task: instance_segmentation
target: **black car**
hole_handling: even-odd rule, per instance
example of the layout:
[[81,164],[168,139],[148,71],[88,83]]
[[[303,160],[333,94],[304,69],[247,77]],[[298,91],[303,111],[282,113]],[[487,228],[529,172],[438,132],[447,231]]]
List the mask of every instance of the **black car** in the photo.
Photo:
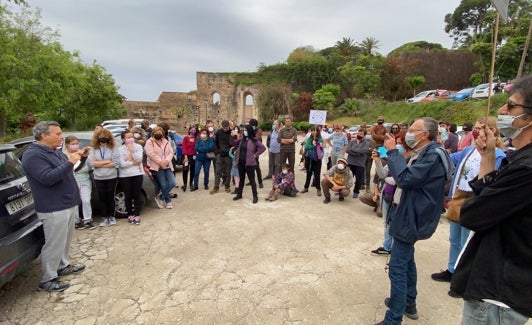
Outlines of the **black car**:
[[26,268],[40,254],[44,241],[44,236],[42,224],[38,219],[34,209],[34,205],[30,187],[19,159],[15,154],[15,145],[0,144],[0,287]]
[[[142,207],[152,202],[156,194],[156,189],[152,175],[148,172],[145,172],[143,179],[142,192],[142,196],[143,202],[141,202]],[[115,216],[121,218],[127,217],[127,213],[125,203],[125,196],[123,191],[118,185],[115,194]],[[21,159],[29,144],[33,143],[36,139],[32,136],[26,137],[8,142],[16,147],[15,153],[19,159]],[[66,137],[70,135],[75,135],[78,139],[80,144],[80,148],[87,146],[89,146],[92,138],[93,132],[89,131],[81,131],[77,132],[63,132],[63,136]],[[93,183],[91,203],[93,211],[97,212],[99,210],[98,203],[97,192]],[[115,136],[115,140],[119,145],[121,142],[120,135]]]

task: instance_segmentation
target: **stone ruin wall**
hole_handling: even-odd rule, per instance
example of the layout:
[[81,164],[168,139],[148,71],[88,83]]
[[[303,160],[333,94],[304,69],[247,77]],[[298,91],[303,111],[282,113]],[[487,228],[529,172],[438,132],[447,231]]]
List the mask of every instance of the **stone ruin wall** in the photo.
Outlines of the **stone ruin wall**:
[[[185,133],[187,128],[191,125],[196,124],[204,125],[207,119],[213,120],[216,126],[220,126],[221,121],[225,119],[233,121],[237,124],[243,123],[250,118],[258,118],[259,114],[258,109],[255,104],[256,97],[259,92],[258,86],[250,86],[234,85],[232,81],[235,74],[225,73],[196,72],[197,89],[190,92],[162,92],[156,102],[136,101],[124,101],[123,106],[127,112],[127,118],[139,118],[146,119],[153,123],[167,122],[171,128],[180,133]],[[250,94],[253,98],[253,104],[246,106],[246,98]],[[216,93],[219,97],[219,102],[215,102]]]

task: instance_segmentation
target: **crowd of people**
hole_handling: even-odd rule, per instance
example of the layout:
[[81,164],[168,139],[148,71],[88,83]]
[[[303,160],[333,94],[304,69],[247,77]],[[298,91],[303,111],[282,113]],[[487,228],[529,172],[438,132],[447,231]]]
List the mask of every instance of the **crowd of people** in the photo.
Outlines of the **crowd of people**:
[[[191,126],[183,139],[182,150],[183,154],[182,191],[197,191],[203,170],[203,187],[213,195],[219,192],[222,185],[235,201],[243,198],[246,185],[250,185],[253,203],[258,203],[258,188],[264,188],[263,181],[271,180],[271,187],[265,200],[272,202],[283,196],[294,197],[308,192],[312,186],[327,205],[334,196],[341,202],[350,197],[371,205],[384,222],[383,244],[371,253],[389,257],[390,296],[383,301],[388,309],[382,324],[400,324],[403,316],[417,320],[417,275],[414,250],[415,242],[432,237],[443,212],[450,221],[449,256],[446,270],[432,274],[433,280],[450,282],[449,296],[465,298],[463,324],[487,324],[494,320],[512,324],[524,324],[532,314],[532,272],[531,202],[528,197],[532,184],[532,75],[513,83],[508,102],[500,109],[498,119],[489,117],[463,123],[461,137],[456,134],[456,125],[426,117],[417,119],[409,124],[392,124],[388,130],[381,115],[373,126],[361,126],[353,138],[345,126],[312,126],[299,145],[306,176],[301,192],[295,185],[295,166],[298,135],[290,117],[273,121],[264,146],[262,133],[256,118],[238,126],[224,119],[217,130],[213,121],[207,121],[204,127]],[[73,228],[94,228],[90,204],[92,176],[101,213],[100,227],[117,225],[114,215],[114,192],[118,182],[124,191],[128,222],[139,226],[142,208],[139,204],[144,173],[152,173],[157,189],[155,204],[160,208],[172,209],[172,189],[177,187],[174,166],[176,147],[165,122],[151,129],[147,120],[138,128],[133,122],[120,134],[121,144],[116,143],[113,133],[99,126],[95,128],[90,147],[81,148],[75,135],[62,139],[60,126],[57,122],[43,121],[34,126],[35,142],[23,157],[23,164],[34,195],[36,212],[43,222],[46,241],[42,254],[42,277],[39,289],[62,292],[69,284],[59,281],[59,276],[84,271],[84,265],[69,265],[68,256]],[[263,179],[259,157],[268,149],[268,172]],[[214,168],[214,186],[210,189],[210,165]],[[376,172],[371,179],[372,164]]]

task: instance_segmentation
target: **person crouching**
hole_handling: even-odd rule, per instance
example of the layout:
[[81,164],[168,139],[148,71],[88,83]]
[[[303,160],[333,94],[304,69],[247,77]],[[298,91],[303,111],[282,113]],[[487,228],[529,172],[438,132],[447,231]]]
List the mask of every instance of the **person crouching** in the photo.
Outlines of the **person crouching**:
[[325,205],[331,201],[331,197],[330,190],[332,190],[339,193],[339,201],[344,201],[344,198],[350,195],[350,188],[354,182],[354,178],[352,172],[346,167],[348,166],[347,161],[343,158],[338,158],[337,164],[332,166],[324,175],[324,177],[321,182],[322,189],[324,193],[325,198],[323,202]]
[[274,177],[273,182],[272,189],[269,193],[266,199],[268,201],[273,201],[277,200],[279,195],[282,194],[293,197],[297,195],[297,190],[294,182],[295,178],[293,173],[290,169],[288,164],[284,164],[281,169],[281,171],[278,175]]

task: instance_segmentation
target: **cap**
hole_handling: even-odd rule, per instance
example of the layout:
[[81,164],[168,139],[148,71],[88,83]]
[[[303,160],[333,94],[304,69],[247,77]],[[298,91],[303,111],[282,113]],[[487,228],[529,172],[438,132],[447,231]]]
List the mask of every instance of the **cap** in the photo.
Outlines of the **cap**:
[[348,164],[347,160],[344,158],[338,158],[337,161],[337,163],[342,162],[347,166]]
[[383,120],[384,122],[384,116],[379,116],[377,120]]

